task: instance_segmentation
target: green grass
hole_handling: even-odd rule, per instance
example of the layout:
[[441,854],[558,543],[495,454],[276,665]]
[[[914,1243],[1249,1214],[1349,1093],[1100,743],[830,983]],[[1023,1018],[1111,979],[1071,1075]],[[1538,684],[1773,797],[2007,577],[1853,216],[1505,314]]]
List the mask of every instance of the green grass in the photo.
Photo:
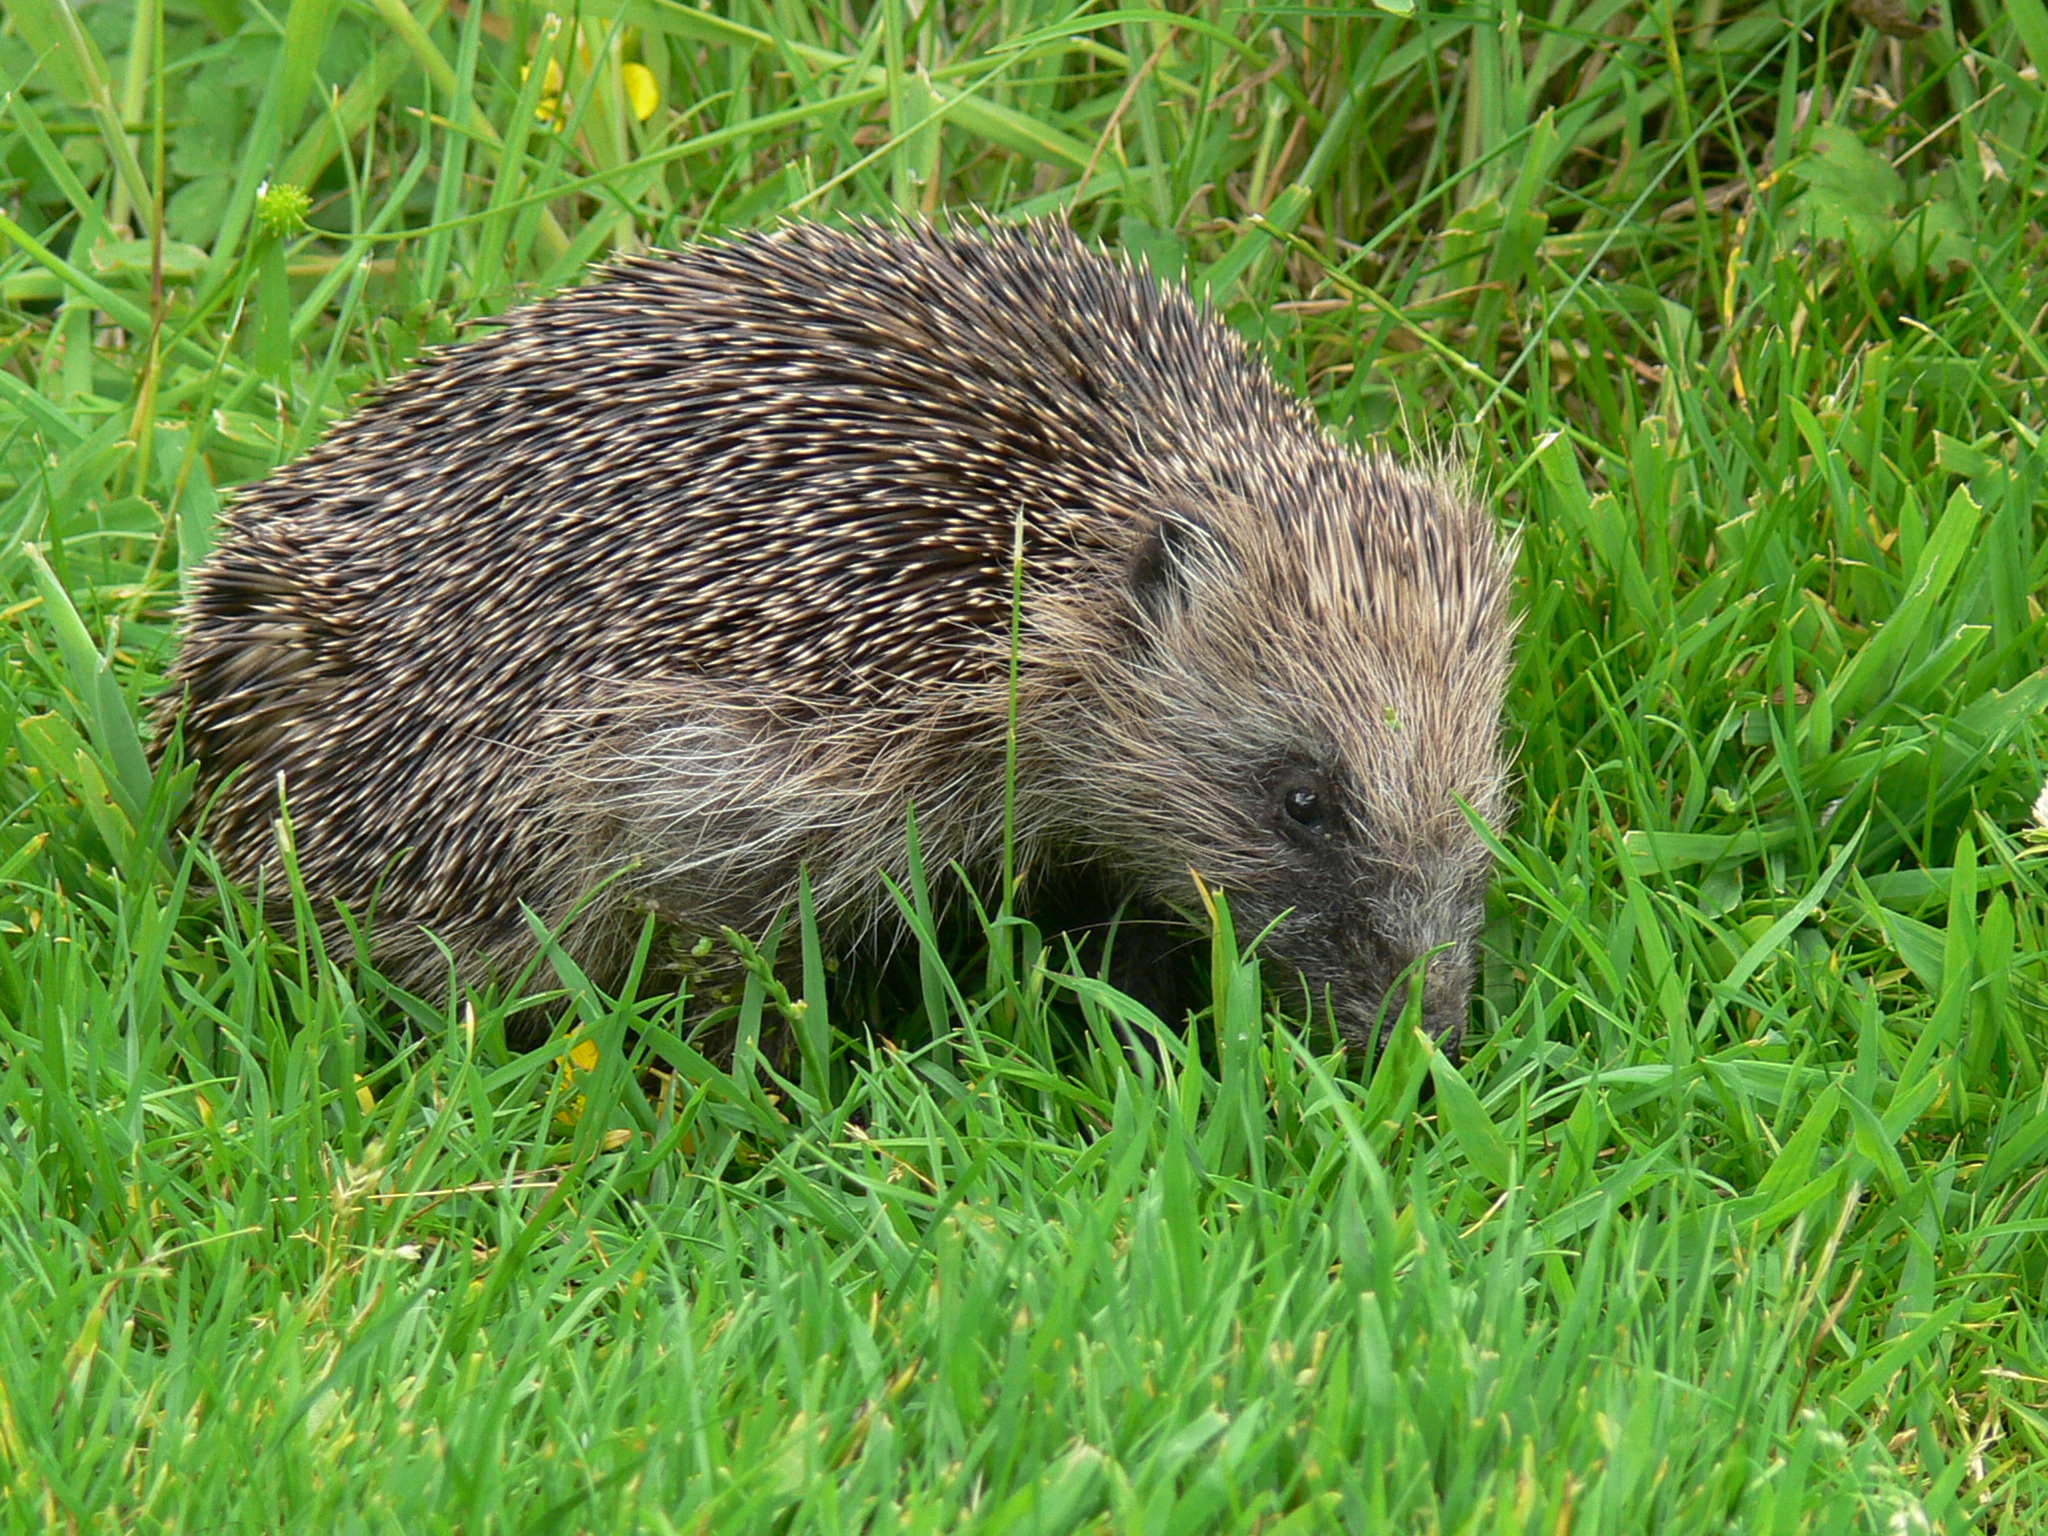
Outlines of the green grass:
[[[999,3],[597,0],[563,23],[515,3],[10,0],[0,44],[0,710],[0,1521],[10,1530],[1815,1532],[2039,1529],[2048,1502],[2048,870],[2029,810],[2048,773],[2048,450],[2047,5],[1956,0],[1943,28],[1903,44],[1822,3],[1337,6],[1196,0],[1186,12]],[[1221,946],[1215,1048],[1134,1070],[1091,991],[1038,962],[928,976],[926,1017],[837,1021],[928,1048],[844,1040],[790,1085],[722,1074],[690,1051],[673,998],[604,998],[566,977],[591,1070],[506,1050],[498,999],[406,998],[302,932],[267,930],[165,831],[181,784],[143,759],[138,712],[167,665],[179,571],[202,554],[223,493],[302,450],[376,379],[609,253],[771,220],[961,206],[1056,215],[1193,283],[1346,433],[1465,453],[1521,528],[1520,815],[1504,846],[1472,1056],[1456,1070],[1409,1033],[1376,1067],[1315,1056]],[[1078,1035],[1047,1003],[1079,993]]]

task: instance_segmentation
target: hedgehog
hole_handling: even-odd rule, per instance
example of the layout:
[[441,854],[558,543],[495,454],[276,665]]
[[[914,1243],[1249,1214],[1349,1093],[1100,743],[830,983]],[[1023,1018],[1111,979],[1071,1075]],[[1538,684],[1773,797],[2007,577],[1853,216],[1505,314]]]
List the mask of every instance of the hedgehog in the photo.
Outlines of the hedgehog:
[[623,261],[399,376],[309,453],[238,495],[190,581],[158,737],[181,732],[207,837],[230,880],[285,894],[280,817],[287,813],[297,874],[335,938],[357,927],[385,976],[411,987],[504,984],[536,960],[538,923],[599,983],[622,979],[649,916],[688,955],[725,930],[758,935],[792,910],[803,879],[835,953],[899,928],[912,814],[925,869],[959,872],[951,900],[1000,878],[1008,838],[1024,911],[1080,930],[1108,915],[1112,980],[1150,1007],[1175,1000],[1175,945],[1197,941],[1217,890],[1274,987],[1351,1045],[1371,1050],[1419,980],[1424,1028],[1454,1050],[1467,1015],[1491,859],[1480,825],[1499,826],[1508,803],[1501,717],[1511,645],[1509,544],[1467,482],[1443,461],[1408,466],[1337,440],[1236,335],[1185,292],[1044,222],[970,232],[811,223]]

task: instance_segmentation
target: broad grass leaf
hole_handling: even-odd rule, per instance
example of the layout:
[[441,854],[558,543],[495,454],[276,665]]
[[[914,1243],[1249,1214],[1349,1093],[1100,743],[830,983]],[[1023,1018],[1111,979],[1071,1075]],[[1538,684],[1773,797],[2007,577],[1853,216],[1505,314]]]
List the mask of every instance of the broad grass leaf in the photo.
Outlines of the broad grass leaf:
[[1816,130],[1806,155],[1797,163],[1794,173],[1807,185],[1796,209],[1797,223],[1811,239],[1843,242],[1868,259],[1889,251],[1895,231],[1895,211],[1906,193],[1902,177],[1862,140],[1855,131],[1839,124],[1826,124]]

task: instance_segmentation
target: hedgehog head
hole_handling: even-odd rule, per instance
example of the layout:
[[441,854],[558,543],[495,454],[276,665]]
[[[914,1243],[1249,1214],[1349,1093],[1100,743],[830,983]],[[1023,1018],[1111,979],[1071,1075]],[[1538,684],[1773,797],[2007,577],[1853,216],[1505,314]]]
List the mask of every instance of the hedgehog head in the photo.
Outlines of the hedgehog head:
[[1401,1012],[1409,976],[1423,976],[1425,1028],[1454,1048],[1467,1011],[1491,856],[1466,811],[1497,827],[1508,804],[1500,725],[1512,627],[1505,608],[1510,556],[1485,512],[1450,473],[1422,473],[1331,448],[1255,501],[1199,485],[1166,496],[1113,580],[1122,589],[1094,611],[1120,614],[1118,633],[1089,635],[1094,657],[1064,729],[1093,737],[1094,752],[1065,762],[1089,781],[1064,803],[1090,807],[1093,821],[1072,836],[1136,878],[1145,897],[1192,909],[1196,880],[1225,892],[1242,940],[1270,930],[1260,951],[1271,985],[1308,993],[1315,1017],[1333,1019],[1347,1042],[1371,1049]]

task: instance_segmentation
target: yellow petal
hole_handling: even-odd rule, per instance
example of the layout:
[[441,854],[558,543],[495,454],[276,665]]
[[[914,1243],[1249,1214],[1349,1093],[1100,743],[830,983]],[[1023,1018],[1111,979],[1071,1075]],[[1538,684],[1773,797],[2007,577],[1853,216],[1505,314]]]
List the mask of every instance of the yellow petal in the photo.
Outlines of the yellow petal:
[[[561,1063],[561,1070],[565,1083],[572,1083],[579,1074],[588,1074],[595,1071],[601,1059],[600,1049],[595,1041],[584,1037],[571,1045]],[[558,1110],[555,1123],[564,1128],[572,1127],[578,1122],[587,1105],[587,1096],[577,1092],[571,1101]]]
[[660,104],[659,87],[651,70],[641,63],[632,62],[622,65],[621,76],[626,98],[636,120],[644,122],[655,112]]
[[[546,62],[542,91],[543,96],[557,96],[562,92],[564,81],[562,69],[559,60],[551,56]],[[520,79],[522,86],[531,75],[531,65],[521,67]]]

